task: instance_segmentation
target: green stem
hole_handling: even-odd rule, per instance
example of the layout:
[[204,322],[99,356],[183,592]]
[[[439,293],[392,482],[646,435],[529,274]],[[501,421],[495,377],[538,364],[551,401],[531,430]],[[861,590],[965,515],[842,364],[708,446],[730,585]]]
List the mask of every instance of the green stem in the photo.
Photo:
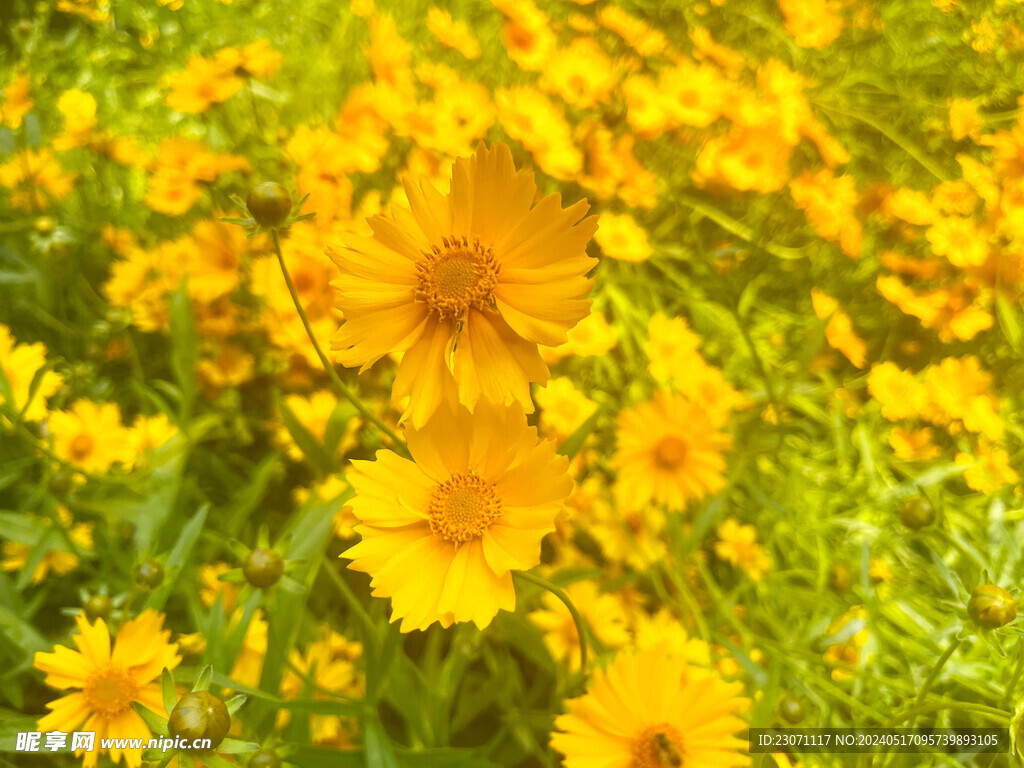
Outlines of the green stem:
[[1024,664],[1024,642],[1018,642],[1018,658],[1010,681],[1007,685],[1002,702],[1003,706],[1008,706],[1017,687]]
[[566,607],[570,613],[575,624],[579,640],[580,652],[580,673],[586,675],[587,650],[586,629],[585,621],[565,591],[540,576],[527,571],[515,571],[513,575],[534,584],[549,592],[559,599]]
[[388,426],[369,410],[341,379],[330,360],[325,355],[316,339],[307,315],[302,306],[284,259],[280,243],[278,230],[274,229],[271,233],[275,252],[288,289],[299,317],[318,357],[336,389],[343,397],[353,405],[362,416],[384,434],[403,452],[408,454],[408,449],[404,441]]
[[373,640],[377,638],[378,631],[377,626],[348,584],[337,572],[329,559],[324,555],[324,569],[339,591],[361,622],[368,634],[366,640]]
[[[942,655],[939,657],[925,681],[913,704],[913,708],[917,709],[923,704],[924,700],[946,663],[952,656],[958,648],[961,642],[960,637],[955,637],[953,641]],[[911,726],[913,725],[913,718],[910,722]]]

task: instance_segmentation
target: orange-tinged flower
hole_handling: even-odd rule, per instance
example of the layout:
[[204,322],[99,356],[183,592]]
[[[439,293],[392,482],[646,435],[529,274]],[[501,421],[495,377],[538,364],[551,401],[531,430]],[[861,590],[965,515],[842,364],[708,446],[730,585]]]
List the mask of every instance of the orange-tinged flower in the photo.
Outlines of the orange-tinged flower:
[[3,90],[0,94],[0,123],[13,130],[20,128],[24,116],[30,112],[34,105],[31,95],[31,81],[28,73],[20,73]]
[[858,368],[863,368],[866,362],[866,343],[854,332],[851,320],[847,314],[838,309],[838,301],[817,289],[812,289],[812,301],[815,314],[821,320],[829,320],[826,329],[826,338],[830,345],[841,352]]
[[[36,728],[43,732],[56,731],[71,732],[81,730],[95,732],[96,749],[84,753],[84,767],[91,768],[97,765],[101,740],[112,737],[148,740],[151,731],[131,706],[137,702],[155,712],[165,715],[159,680],[162,670],[175,668],[181,661],[176,644],[169,642],[171,631],[163,628],[164,615],[148,609],[138,616],[122,623],[112,644],[109,630],[102,618],[90,625],[83,615],[76,618],[78,632],[71,637],[79,651],[57,645],[52,653],[35,653],[34,666],[46,674],[45,683],[57,689],[80,689],[47,704],[50,713],[40,718]],[[109,755],[114,763],[124,762],[130,768],[142,766],[142,748],[110,748]]]
[[473,60],[480,57],[481,51],[479,43],[466,23],[461,21],[456,21],[449,12],[437,7],[432,7],[428,10],[427,25],[432,34],[444,45],[461,53],[466,59]]
[[471,621],[481,628],[489,624],[499,609],[514,610],[515,598],[511,570],[530,569],[540,562],[540,540],[553,529],[572,487],[567,458],[556,455],[553,441],[538,442],[536,429],[527,425],[522,409],[481,404],[472,415],[462,407],[441,409],[423,428],[405,428],[412,461],[386,450],[378,451],[376,461],[355,461],[347,477],[356,493],[349,505],[361,522],[355,529],[363,539],[341,555],[352,560],[350,568],[370,574],[374,596],[392,598],[392,622],[401,619],[401,630],[425,629],[436,621],[446,628],[453,623]]
[[503,404],[519,402],[525,411],[532,411],[529,383],[546,381],[549,373],[538,352],[538,343],[554,347],[566,341],[567,331],[588,314],[591,281],[585,277],[596,261],[586,255],[585,246],[597,227],[595,218],[583,218],[589,206],[583,200],[563,211],[558,194],[534,204],[536,189],[531,172],[516,171],[507,145],[497,145],[455,162],[450,193],[444,197],[429,185],[404,185],[413,210],[394,207],[390,215],[370,218],[373,237],[345,236],[346,248],[329,250],[343,277],[333,284],[345,321],[331,342],[339,360],[347,366],[359,366],[365,371],[387,353],[404,353],[391,394],[396,405],[409,398],[402,417],[421,427],[444,401],[459,402],[472,410],[480,400]]

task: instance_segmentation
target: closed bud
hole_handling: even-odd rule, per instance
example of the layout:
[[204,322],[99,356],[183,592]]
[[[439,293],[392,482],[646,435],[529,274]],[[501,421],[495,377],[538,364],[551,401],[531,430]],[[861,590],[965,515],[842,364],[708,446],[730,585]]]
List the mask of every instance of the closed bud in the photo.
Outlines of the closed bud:
[[161,564],[155,560],[147,560],[138,566],[135,573],[135,580],[137,584],[145,589],[151,590],[157,588],[163,582],[164,574],[164,570]]
[[220,699],[206,691],[198,691],[186,694],[178,702],[171,713],[168,722],[168,730],[172,736],[193,741],[199,739],[209,739],[211,749],[219,745],[227,735],[231,724],[231,719],[226,706]]
[[779,702],[778,711],[781,718],[788,723],[792,724],[796,724],[800,722],[804,719],[804,709],[799,699],[792,696],[786,696]]
[[968,605],[968,613],[974,621],[986,628],[995,628],[1000,627],[1014,620],[1017,615],[1017,603],[1008,591],[994,584],[985,584],[977,587],[973,590]]
[[290,193],[281,185],[274,182],[262,182],[253,188],[246,199],[246,204],[251,217],[262,227],[272,229],[281,226],[287,219],[292,209],[292,199]]
[[903,525],[912,530],[917,530],[933,523],[935,519],[935,510],[932,504],[927,498],[915,497],[903,503],[900,509],[900,519]]
[[106,620],[109,616],[112,609],[112,603],[109,597],[103,594],[97,594],[89,597],[85,602],[83,606],[83,611],[87,619],[90,623],[94,623],[98,617]]
[[279,581],[284,571],[284,562],[280,555],[274,550],[262,548],[257,548],[250,553],[243,566],[243,574],[250,585],[261,589],[271,587]]

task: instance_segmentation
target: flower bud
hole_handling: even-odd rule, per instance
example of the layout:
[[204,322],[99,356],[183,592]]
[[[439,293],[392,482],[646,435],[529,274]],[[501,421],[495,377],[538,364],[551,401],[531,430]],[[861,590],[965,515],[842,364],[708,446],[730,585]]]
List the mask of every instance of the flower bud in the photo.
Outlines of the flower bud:
[[220,699],[206,691],[198,691],[183,695],[172,711],[168,720],[168,730],[172,736],[190,740],[210,739],[210,749],[218,746],[223,740],[230,729],[231,719],[226,706]]
[[148,590],[156,589],[163,582],[164,572],[162,565],[155,560],[147,560],[138,566],[135,573],[135,580],[138,585]]
[[280,555],[274,550],[262,548],[257,548],[250,553],[243,566],[243,574],[250,585],[261,589],[271,587],[279,581],[284,571],[284,562]]
[[292,207],[292,199],[290,193],[281,185],[274,182],[262,182],[253,188],[246,199],[246,205],[251,216],[261,227],[274,228],[281,226],[287,219]]
[[830,569],[829,582],[831,589],[840,594],[848,589],[852,582],[852,578],[849,569],[841,563],[834,563]]
[[101,618],[105,620],[109,617],[112,609],[112,603],[109,597],[103,594],[96,594],[89,597],[85,602],[83,606],[83,611],[87,619],[91,623],[95,623],[97,618]]
[[778,712],[782,719],[788,723],[792,724],[796,724],[802,721],[804,717],[804,709],[801,702],[796,698],[792,696],[786,696],[780,702],[778,706]]
[[926,498],[918,496],[907,500],[900,508],[900,519],[903,525],[912,530],[917,530],[933,523],[935,519],[935,510],[931,502]]
[[985,584],[977,587],[973,590],[968,605],[968,613],[974,621],[986,628],[996,628],[1004,625],[1014,620],[1017,615],[1017,603],[1008,591],[994,584]]
[[281,768],[282,762],[280,758],[275,752],[265,749],[261,749],[255,752],[248,765],[248,768]]

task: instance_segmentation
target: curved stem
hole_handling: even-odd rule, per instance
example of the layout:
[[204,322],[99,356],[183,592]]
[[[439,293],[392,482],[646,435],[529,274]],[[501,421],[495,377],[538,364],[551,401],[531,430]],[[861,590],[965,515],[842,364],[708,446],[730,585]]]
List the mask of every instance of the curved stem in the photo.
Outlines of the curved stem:
[[580,652],[580,673],[586,675],[587,646],[585,621],[565,591],[540,576],[527,571],[515,571],[514,575],[534,584],[549,592],[559,599],[566,607],[570,613],[575,624],[579,640]]
[[284,259],[279,238],[278,230],[274,229],[271,233],[275,252],[288,289],[299,317],[318,357],[337,391],[357,409],[361,416],[371,423],[384,434],[404,453],[409,453],[406,444],[394,431],[369,410],[341,379],[330,360],[325,355],[316,339],[308,318],[302,306]]

